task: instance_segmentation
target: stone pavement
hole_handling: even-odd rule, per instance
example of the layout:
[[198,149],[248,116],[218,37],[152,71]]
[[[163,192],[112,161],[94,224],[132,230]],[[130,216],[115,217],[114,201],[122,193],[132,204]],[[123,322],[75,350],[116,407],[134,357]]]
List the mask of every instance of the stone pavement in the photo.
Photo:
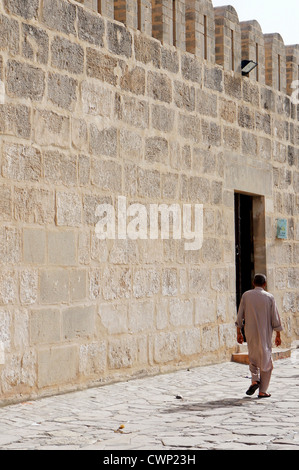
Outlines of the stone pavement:
[[250,383],[248,366],[232,362],[180,371],[159,376],[134,380],[18,404],[0,408],[0,449],[29,450],[33,449],[90,450],[172,450],[190,449],[247,450],[299,450],[299,349],[293,351],[290,358],[276,361],[269,391],[273,395],[268,399],[259,399],[255,396],[249,398],[244,394]]

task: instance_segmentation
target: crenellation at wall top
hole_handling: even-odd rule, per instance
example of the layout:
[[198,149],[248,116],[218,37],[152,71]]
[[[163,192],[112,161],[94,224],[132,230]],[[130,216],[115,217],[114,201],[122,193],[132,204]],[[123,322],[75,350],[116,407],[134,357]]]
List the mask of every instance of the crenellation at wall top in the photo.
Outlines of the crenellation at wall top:
[[[260,25],[256,19],[240,22],[237,10],[229,4],[213,8],[213,0],[179,0],[175,3],[170,0],[159,1],[155,6],[155,18],[153,14],[153,0],[140,0],[134,3],[134,9],[131,4],[133,0],[117,1],[117,9],[114,10],[115,0],[65,0],[71,3],[79,3],[84,6],[98,12],[111,19],[115,18],[115,11],[117,11],[118,19],[124,22],[126,26],[161,40],[163,44],[167,44],[192,53],[212,63],[216,63],[228,70],[241,74],[241,59],[253,60],[258,62],[258,69],[251,73],[250,79],[267,84],[277,90],[288,94],[292,92],[290,86],[293,81],[299,79],[295,66],[297,62],[297,54],[292,54],[293,59],[286,60],[287,52],[291,46],[285,46],[282,36],[278,33],[264,34]],[[119,8],[125,8],[126,12],[122,15],[119,12]],[[153,19],[155,23],[155,32],[153,32]],[[213,28],[210,22],[214,23]]]

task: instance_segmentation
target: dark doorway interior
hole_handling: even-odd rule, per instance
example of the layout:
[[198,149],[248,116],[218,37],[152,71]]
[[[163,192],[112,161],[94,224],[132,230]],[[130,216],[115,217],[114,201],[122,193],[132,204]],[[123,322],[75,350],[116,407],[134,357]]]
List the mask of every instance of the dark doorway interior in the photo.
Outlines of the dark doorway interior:
[[252,283],[255,271],[254,254],[254,235],[253,212],[253,196],[237,193],[235,193],[235,229],[236,279],[236,293],[237,309],[239,306],[242,294],[246,291],[252,289]]

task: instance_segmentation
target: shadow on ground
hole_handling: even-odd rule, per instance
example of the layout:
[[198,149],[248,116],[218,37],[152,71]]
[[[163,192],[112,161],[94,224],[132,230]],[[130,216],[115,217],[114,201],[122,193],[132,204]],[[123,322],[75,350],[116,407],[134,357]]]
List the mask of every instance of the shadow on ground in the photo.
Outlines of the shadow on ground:
[[179,406],[165,410],[165,413],[172,413],[194,411],[194,412],[201,411],[207,411],[215,409],[225,408],[240,407],[247,405],[252,401],[252,397],[244,397],[243,399],[229,398],[218,400],[204,402],[198,403],[186,403],[182,400]]

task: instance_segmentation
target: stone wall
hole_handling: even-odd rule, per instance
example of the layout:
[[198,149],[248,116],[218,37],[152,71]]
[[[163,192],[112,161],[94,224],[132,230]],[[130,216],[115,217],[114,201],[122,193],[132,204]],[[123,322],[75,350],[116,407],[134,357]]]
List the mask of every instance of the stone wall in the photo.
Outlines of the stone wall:
[[[264,37],[257,22],[240,23],[232,6],[214,10],[210,1],[151,2],[144,0],[135,2],[44,0],[2,0],[0,4],[0,78],[4,87],[0,110],[1,150],[0,208],[0,390],[2,403],[181,368],[228,360],[235,348],[235,265],[234,192],[239,191],[260,196],[264,202],[266,265],[270,291],[275,294],[285,329],[283,336],[285,344],[298,337],[299,221],[298,205],[299,175],[299,140],[298,107],[285,92],[292,93],[291,83],[298,78],[298,52],[295,45],[285,50],[280,36]],[[147,240],[99,240],[95,233],[97,205],[107,203],[117,207],[118,196],[126,196],[128,204],[204,204],[204,238],[202,250],[185,251],[184,240],[167,239]],[[256,42],[259,46],[259,73],[252,72],[248,78],[240,74],[240,60],[256,50]],[[288,238],[283,241],[276,238],[276,218],[288,219]],[[234,57],[226,39],[234,41]],[[277,78],[278,50],[281,75]]]

